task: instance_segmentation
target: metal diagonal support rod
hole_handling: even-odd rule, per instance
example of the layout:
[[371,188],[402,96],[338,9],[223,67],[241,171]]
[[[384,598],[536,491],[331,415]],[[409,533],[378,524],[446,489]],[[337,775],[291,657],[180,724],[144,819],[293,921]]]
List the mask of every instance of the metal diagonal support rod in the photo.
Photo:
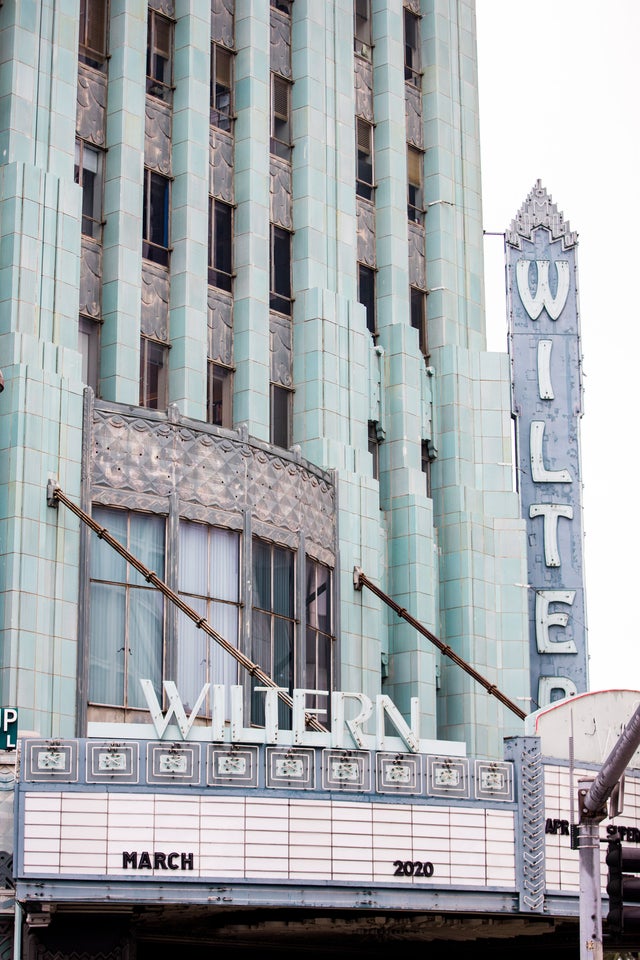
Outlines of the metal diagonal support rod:
[[[47,501],[49,506],[56,507],[59,501],[96,533],[98,537],[106,542],[167,598],[239,663],[249,674],[257,679],[266,687],[276,689],[279,699],[289,707],[293,707],[293,700],[287,691],[278,686],[258,665],[253,662],[215,630],[198,612],[191,607],[162,580],[131,553],[103,527],[65,495],[61,489],[55,482],[50,480],[47,489]],[[315,731],[326,732],[326,728],[321,724],[313,714],[305,714],[305,724]]]
[[452,660],[481,685],[492,695],[522,720],[526,718],[525,712],[505,695],[493,684],[484,677],[453,651],[451,647],[447,645],[440,640],[422,624],[366,577],[366,575],[357,566],[354,570],[354,586],[357,591],[365,586],[419,632],[428,639],[444,654]]

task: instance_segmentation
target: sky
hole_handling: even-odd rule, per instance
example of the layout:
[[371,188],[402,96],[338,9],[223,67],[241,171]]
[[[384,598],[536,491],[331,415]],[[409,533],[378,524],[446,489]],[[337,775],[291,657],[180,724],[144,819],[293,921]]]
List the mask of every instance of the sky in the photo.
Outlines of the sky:
[[[476,0],[484,234],[505,232],[538,178],[578,235],[578,289],[583,361],[583,414],[580,425],[583,496],[584,551],[590,690],[621,688],[640,690],[640,586],[638,554],[640,547],[640,507],[635,473],[640,465],[636,391],[640,385],[640,308],[633,292],[640,266],[636,251],[640,217],[640,111],[639,106],[640,0]],[[506,351],[507,337],[503,237],[485,235],[485,281],[488,348]]]

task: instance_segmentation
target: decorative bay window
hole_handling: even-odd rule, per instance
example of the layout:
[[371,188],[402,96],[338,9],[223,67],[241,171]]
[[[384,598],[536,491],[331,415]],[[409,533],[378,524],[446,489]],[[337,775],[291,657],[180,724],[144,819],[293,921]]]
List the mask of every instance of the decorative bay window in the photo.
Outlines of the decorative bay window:
[[[240,532],[183,518],[176,523],[166,521],[168,516],[95,505],[92,518],[145,566],[176,591],[183,602],[235,648],[240,649],[281,687],[291,693],[295,687],[332,692],[334,659],[333,570],[309,555],[303,559],[294,549],[254,536],[244,551]],[[264,694],[255,688],[261,686],[239,667],[236,659],[168,599],[105,540],[94,536],[90,539],[87,629],[88,699],[93,717],[113,718],[113,711],[148,709],[139,680],[150,679],[160,703],[164,703],[163,680],[174,680],[187,714],[193,710],[205,684],[245,685],[247,724],[264,725]],[[243,643],[241,627],[242,606],[247,601],[251,619],[247,647]],[[285,730],[291,728],[291,709],[279,702],[279,725]],[[308,695],[307,708],[327,709],[331,698]],[[211,717],[212,693],[210,689],[197,709],[200,717]],[[243,571],[242,558],[246,553],[251,576]],[[229,698],[224,719],[230,719]],[[329,716],[321,715],[321,722],[329,724]]]
[[[161,593],[150,584],[107,543],[96,538],[92,542],[90,567],[89,699],[92,703],[144,709],[146,704],[139,681],[140,677],[150,679],[160,698],[163,663],[164,599]],[[94,506],[93,517],[161,579],[165,574],[165,517]]]
[[[208,621],[213,628],[230,643],[237,647],[239,638],[239,574],[240,538],[238,532],[181,520],[179,527],[179,567],[178,590],[186,603]],[[193,707],[205,683],[230,685],[237,682],[237,661],[213,639],[201,630],[181,611],[178,616],[175,678],[184,704]],[[200,714],[211,716],[211,692],[200,707]]]

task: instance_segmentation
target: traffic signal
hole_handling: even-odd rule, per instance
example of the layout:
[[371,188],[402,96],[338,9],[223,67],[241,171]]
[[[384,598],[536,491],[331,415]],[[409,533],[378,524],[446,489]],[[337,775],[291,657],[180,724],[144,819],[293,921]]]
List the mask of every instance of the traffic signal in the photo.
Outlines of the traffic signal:
[[640,848],[632,847],[623,847],[619,837],[608,841],[606,860],[608,875],[606,890],[609,898],[609,911],[607,917],[607,933],[613,938],[640,932],[640,906],[629,906],[630,903],[640,904]]

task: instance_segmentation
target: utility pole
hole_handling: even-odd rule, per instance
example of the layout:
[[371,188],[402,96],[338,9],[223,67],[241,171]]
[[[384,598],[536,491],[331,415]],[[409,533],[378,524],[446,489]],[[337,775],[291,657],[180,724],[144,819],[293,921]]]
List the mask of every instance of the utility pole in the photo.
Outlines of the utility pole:
[[577,843],[579,855],[580,895],[580,960],[602,960],[603,954],[602,921],[602,901],[600,871],[600,852],[599,825],[606,816],[606,803],[627,767],[633,755],[640,745],[640,705],[638,707],[593,781],[580,781],[578,791],[579,824],[577,830]]

